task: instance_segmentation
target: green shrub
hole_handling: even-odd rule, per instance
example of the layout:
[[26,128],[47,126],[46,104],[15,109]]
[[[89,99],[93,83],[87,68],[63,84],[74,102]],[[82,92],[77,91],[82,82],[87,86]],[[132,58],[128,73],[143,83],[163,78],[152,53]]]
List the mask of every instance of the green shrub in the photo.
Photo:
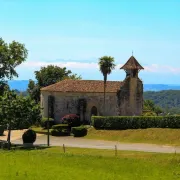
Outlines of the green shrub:
[[[48,122],[48,118],[42,118],[41,121],[41,127],[44,127],[42,128],[47,129],[48,127],[47,128]],[[49,119],[49,128],[50,128],[55,124],[54,119],[50,118]]]
[[68,124],[59,124],[57,125],[53,125],[52,128],[51,135],[54,136],[69,136],[70,135],[71,127],[70,128]]
[[36,139],[36,132],[30,129],[29,129],[25,132],[24,132],[23,136],[22,134],[23,143],[34,143]]
[[100,116],[92,116],[92,122],[93,126],[97,129],[112,129],[116,130],[130,129],[134,129],[153,128],[180,128],[180,117],[178,116],[106,116],[108,117]]
[[59,130],[64,129],[70,129],[69,125],[67,124],[56,124],[58,125],[53,125],[52,128],[53,129]]
[[81,126],[77,127],[72,127],[72,132],[74,135],[74,137],[82,137],[87,135],[87,129],[85,127]]
[[4,132],[4,126],[0,125],[0,136],[2,136]]

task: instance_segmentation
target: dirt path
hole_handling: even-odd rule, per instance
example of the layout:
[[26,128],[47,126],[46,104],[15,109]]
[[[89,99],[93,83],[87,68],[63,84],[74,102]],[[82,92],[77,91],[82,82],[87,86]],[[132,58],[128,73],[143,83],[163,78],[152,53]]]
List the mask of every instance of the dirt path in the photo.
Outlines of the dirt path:
[[[115,145],[116,145],[118,150],[122,150],[139,151],[149,152],[168,153],[180,153],[180,147],[167,146],[163,145],[146,144],[136,143],[121,143],[113,141],[94,140],[81,138],[75,138],[71,136],[67,137],[58,137],[50,136],[50,142],[51,146],[62,146],[63,144],[67,147],[73,147],[86,148],[105,149],[115,149]],[[47,136],[45,135],[38,135],[37,139],[35,144],[47,144]],[[16,139],[11,141],[14,143],[20,144],[22,143],[22,139]]]

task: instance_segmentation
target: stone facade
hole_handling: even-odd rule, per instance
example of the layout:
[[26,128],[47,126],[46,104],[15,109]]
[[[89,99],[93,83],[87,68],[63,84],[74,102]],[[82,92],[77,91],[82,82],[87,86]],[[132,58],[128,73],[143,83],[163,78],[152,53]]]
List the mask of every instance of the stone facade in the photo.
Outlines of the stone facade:
[[142,114],[143,104],[143,86],[142,81],[138,78],[128,77],[124,80],[124,84],[123,85],[117,93],[118,103],[118,115],[125,116],[129,116],[140,115]]
[[[48,115],[48,96],[54,96],[54,118],[57,122],[60,121],[63,116],[69,114],[80,114],[78,107],[79,107],[79,99],[85,99],[87,104],[86,107],[85,111],[83,115],[84,117],[83,119],[90,122],[90,119],[91,115],[103,115],[104,108],[103,107],[104,97],[103,93],[71,93],[51,92],[44,92],[44,90],[41,94],[41,107],[43,108],[42,113],[43,117],[47,117]],[[117,98],[116,93],[106,93],[106,115],[111,116],[118,115],[117,112],[118,107],[117,104]],[[97,114],[93,114],[94,113],[93,109],[97,109]]]

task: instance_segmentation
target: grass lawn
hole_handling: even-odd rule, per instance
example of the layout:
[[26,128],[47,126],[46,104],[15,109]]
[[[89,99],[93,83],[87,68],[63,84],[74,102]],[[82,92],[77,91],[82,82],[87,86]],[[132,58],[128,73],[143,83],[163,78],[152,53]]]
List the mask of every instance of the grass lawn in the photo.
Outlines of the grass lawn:
[[41,150],[13,150],[9,152],[0,150],[0,180],[19,180],[23,179],[30,180],[58,179],[71,180],[102,180],[106,179],[111,180],[157,180],[176,180],[180,179],[180,154],[162,154],[150,153],[138,152],[122,151],[118,151],[116,158],[113,150],[99,150],[91,149],[71,148],[67,148],[64,154],[61,147],[53,147]]
[[88,135],[84,138],[95,139],[106,140],[122,142],[139,143],[144,143],[161,144],[176,145],[180,145],[180,129],[168,129],[154,128],[144,129],[124,130],[97,130],[93,128],[89,128],[88,131]]

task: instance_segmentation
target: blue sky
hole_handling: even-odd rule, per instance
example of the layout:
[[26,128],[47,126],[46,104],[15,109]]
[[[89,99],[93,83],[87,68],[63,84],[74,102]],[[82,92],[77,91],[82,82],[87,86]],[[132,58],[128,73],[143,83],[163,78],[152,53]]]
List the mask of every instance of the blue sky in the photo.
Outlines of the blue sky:
[[83,79],[103,79],[97,65],[98,58],[105,55],[114,56],[117,67],[108,78],[110,80],[123,80],[125,73],[118,68],[126,62],[131,55],[133,50],[135,58],[145,67],[144,71],[140,73],[140,76],[145,83],[180,84],[180,61],[179,57],[180,51],[180,0],[153,0],[149,1],[139,0],[74,0],[70,1],[66,0],[0,0],[0,23],[1,21],[0,36],[7,42],[14,40],[24,43],[29,52],[27,61],[18,67],[19,79],[34,79],[34,71],[39,70],[41,66],[45,66],[49,64],[54,64],[60,66],[64,66],[76,73],[81,75]]

